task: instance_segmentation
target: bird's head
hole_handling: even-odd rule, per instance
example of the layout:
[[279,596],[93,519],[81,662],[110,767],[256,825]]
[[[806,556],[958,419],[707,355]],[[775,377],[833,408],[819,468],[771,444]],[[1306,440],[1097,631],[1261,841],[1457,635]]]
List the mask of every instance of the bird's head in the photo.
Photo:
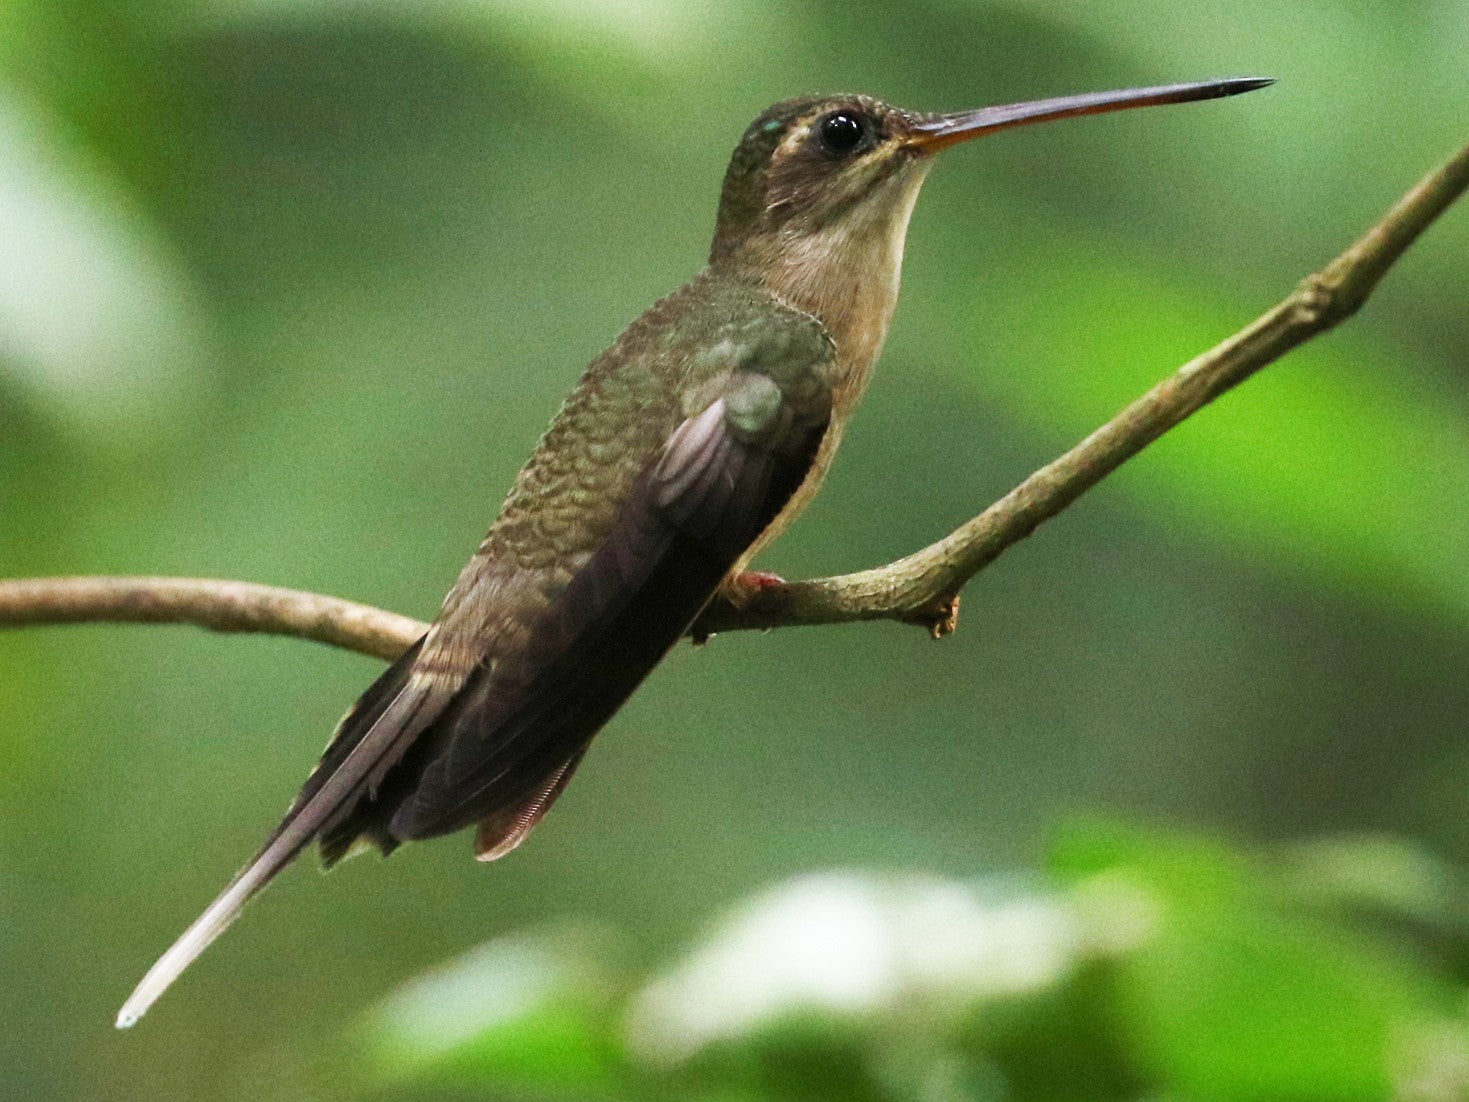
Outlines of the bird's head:
[[771,253],[790,249],[835,255],[855,240],[880,244],[903,232],[918,188],[936,152],[955,144],[1006,128],[1070,116],[1230,95],[1264,86],[1270,80],[1247,78],[1079,95],[948,114],[914,113],[859,94],[791,99],[768,108],[748,128],[733,153],[725,178],[710,262],[717,263],[753,253],[771,260]]

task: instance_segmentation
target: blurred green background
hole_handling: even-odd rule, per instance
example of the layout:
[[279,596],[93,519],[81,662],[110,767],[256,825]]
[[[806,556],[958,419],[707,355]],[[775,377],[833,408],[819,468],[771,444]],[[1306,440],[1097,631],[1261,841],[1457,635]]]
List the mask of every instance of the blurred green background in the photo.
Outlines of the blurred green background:
[[[1469,742],[1469,309],[1469,211],[1457,210],[1400,264],[1362,315],[1193,419],[970,585],[959,635],[941,644],[894,624],[728,636],[676,652],[601,737],[575,784],[526,848],[486,869],[459,837],[320,877],[303,861],[129,1034],[110,1028],[120,999],[254,848],[376,663],[302,642],[134,626],[0,632],[0,1096],[29,1099],[402,1098],[1344,1099],[1469,1097]],[[0,574],[153,573],[238,577],[331,592],[429,618],[578,370],[634,315],[700,267],[726,156],[747,121],[771,100],[850,89],[933,110],[1220,75],[1275,75],[1278,87],[1240,99],[1035,127],[945,154],[912,221],[903,297],[879,374],[822,498],[761,565],[794,577],[870,566],[914,549],[975,512],[1171,368],[1237,328],[1351,240],[1414,180],[1468,139],[1469,5],[1457,0],[1370,5],[1341,0],[717,3],[547,0],[3,0],[0,4]]]

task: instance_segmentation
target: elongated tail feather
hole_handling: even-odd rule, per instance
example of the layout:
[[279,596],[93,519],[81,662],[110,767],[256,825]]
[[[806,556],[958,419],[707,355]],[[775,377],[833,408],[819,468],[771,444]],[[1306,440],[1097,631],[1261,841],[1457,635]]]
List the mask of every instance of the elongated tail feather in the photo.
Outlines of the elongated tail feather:
[[412,678],[412,663],[419,649],[416,645],[380,677],[345,718],[316,771],[309,778],[300,795],[257,855],[150,969],[119,1012],[116,1027],[130,1028],[177,978],[237,918],[243,908],[317,836],[323,826],[360,795],[375,769],[428,721],[430,693]]

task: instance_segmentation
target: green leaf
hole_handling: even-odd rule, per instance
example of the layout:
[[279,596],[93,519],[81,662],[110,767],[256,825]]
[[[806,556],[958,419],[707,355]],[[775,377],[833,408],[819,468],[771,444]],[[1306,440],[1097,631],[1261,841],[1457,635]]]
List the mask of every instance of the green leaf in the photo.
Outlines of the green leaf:
[[1328,836],[1294,845],[1286,856],[1302,899],[1323,907],[1368,913],[1411,924],[1444,937],[1464,939],[1469,932],[1469,889],[1459,871],[1420,845],[1406,839],[1383,835]]
[[104,159],[78,141],[71,125],[41,102],[0,81],[0,238],[6,242],[4,264],[0,269],[0,382],[10,375],[62,424],[75,423],[82,438],[98,433],[148,435],[192,397],[207,339],[201,305],[191,276],[169,242]]
[[498,939],[480,947],[459,960],[419,978],[389,998],[368,1018],[360,1042],[368,1083],[470,1085],[533,1099],[625,1097],[631,1077],[616,1034],[617,1016],[611,1012],[618,986],[600,965],[584,937],[545,935]]
[[1217,843],[1096,824],[1069,828],[1056,850],[1055,869],[1072,880],[1104,933],[1122,913],[1125,924],[1136,929],[1139,910],[1148,914],[1144,936],[1114,966],[1119,1020],[1135,1066],[1159,1086],[1191,1098],[1224,1100],[1271,1099],[1379,1099],[1389,1095],[1403,1042],[1446,1013],[1449,995],[1393,946],[1296,906],[1274,872],[1257,860]]

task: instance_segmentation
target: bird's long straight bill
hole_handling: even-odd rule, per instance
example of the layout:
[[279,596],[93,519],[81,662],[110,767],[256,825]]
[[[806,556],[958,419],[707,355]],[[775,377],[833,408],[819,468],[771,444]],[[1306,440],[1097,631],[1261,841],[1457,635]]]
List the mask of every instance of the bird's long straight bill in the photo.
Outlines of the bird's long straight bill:
[[1007,128],[1069,117],[1229,96],[1261,88],[1273,83],[1272,78],[1233,78],[1227,79],[1075,95],[978,109],[970,111],[934,116],[915,125],[910,143],[925,152],[936,151],[953,144]]

